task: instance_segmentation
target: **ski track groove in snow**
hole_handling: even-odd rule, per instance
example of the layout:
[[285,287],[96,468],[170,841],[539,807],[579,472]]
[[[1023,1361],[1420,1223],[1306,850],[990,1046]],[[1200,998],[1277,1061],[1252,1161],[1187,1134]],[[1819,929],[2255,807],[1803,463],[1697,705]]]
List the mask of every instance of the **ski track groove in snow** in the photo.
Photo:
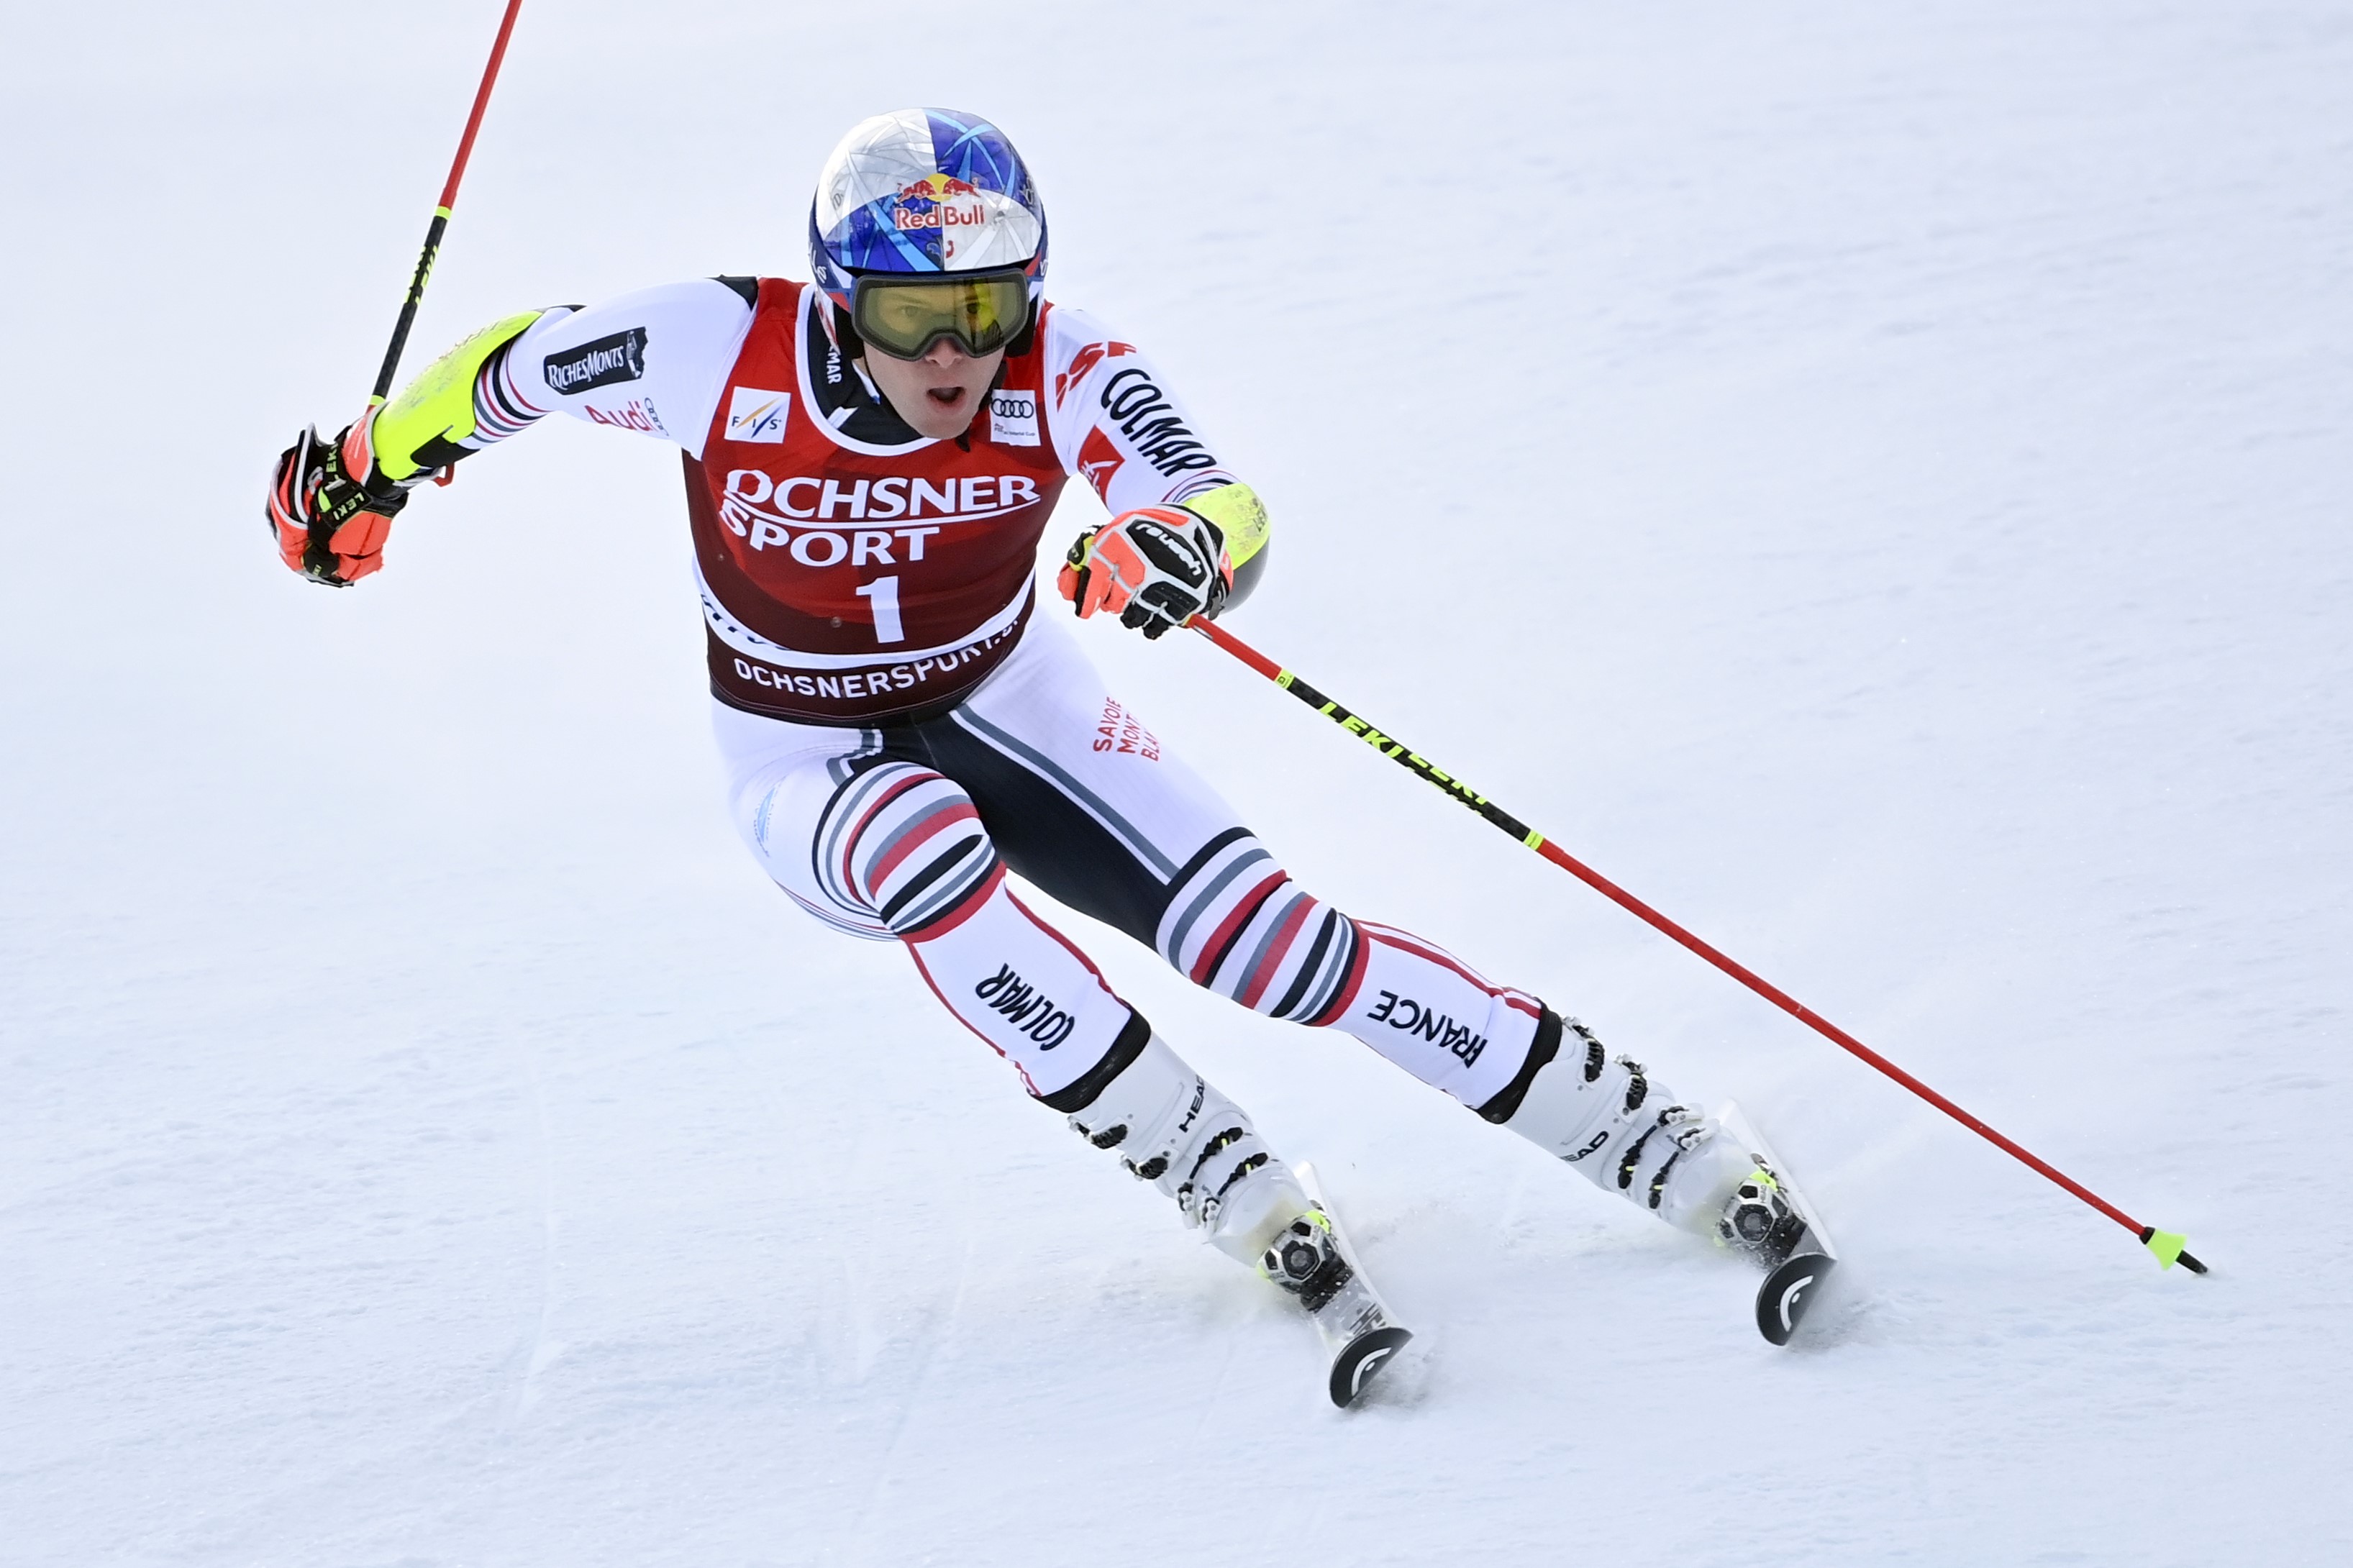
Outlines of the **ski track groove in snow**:
[[1026,7],[1017,28],[918,0],[893,20],[745,5],[525,6],[406,364],[511,310],[718,272],[802,271],[807,183],[843,126],[907,101],[988,111],[1033,159],[1055,217],[1054,293],[1147,346],[1275,514],[1282,542],[1239,632],[2130,1211],[2187,1233],[2214,1275],[2159,1274],[2122,1234],[1201,647],[1083,629],[1114,690],[1219,786],[1307,887],[1556,1000],[1684,1093],[1739,1099],[1809,1183],[1849,1255],[1803,1345],[1772,1352],[1747,1321],[1752,1276],[1625,1209],[1343,1041],[1237,1016],[1099,926],[1066,921],[1111,977],[1289,1152],[1317,1161],[1416,1343],[1362,1410],[1329,1407],[1312,1329],[1016,1088],[888,950],[830,938],[764,884],[719,811],[674,456],[575,426],[533,430],[403,515],[381,579],[322,595],[272,563],[259,513],[262,474],[301,421],[341,424],[376,363],[497,9],[131,5],[17,17],[3,181],[17,226],[0,621],[0,1568],[457,1568],[1152,1562],[1252,1556],[1304,1528],[1331,1562],[2174,1565],[2353,1560],[2344,1510],[2353,1236],[2328,1223],[2353,1100],[2344,955],[2353,949],[2353,538],[2343,526],[2353,428],[2353,24],[2328,2],[1738,5]]

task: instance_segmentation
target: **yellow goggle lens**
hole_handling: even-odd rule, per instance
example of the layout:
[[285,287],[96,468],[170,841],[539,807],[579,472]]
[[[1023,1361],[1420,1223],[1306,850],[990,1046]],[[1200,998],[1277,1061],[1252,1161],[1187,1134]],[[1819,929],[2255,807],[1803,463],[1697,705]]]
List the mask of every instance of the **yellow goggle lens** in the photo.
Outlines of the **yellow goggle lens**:
[[853,292],[853,323],[860,336],[872,346],[901,358],[917,358],[943,337],[954,338],[965,351],[976,356],[995,352],[1018,335],[1029,318],[1028,279],[1018,274],[994,274],[958,279],[928,278],[919,281],[860,278]]

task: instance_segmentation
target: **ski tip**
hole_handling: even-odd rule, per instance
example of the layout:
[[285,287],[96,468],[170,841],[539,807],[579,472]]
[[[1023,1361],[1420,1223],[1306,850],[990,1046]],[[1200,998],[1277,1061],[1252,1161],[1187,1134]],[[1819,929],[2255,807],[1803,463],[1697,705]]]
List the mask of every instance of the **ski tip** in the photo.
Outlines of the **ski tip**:
[[2161,1268],[2168,1269],[2178,1262],[2193,1273],[2203,1275],[2208,1272],[2207,1266],[2185,1250],[2186,1238],[2182,1234],[2159,1231],[2153,1226],[2147,1226],[2140,1233],[2140,1240],[2157,1258]]
[[1377,1375],[1413,1337],[1409,1331],[1394,1324],[1371,1331],[1350,1342],[1332,1363],[1328,1388],[1334,1405],[1342,1408],[1349,1407],[1359,1398]]
[[1788,1258],[1770,1272],[1755,1299],[1758,1330],[1768,1342],[1778,1346],[1788,1345],[1812,1304],[1820,1286],[1836,1268],[1836,1259],[1826,1253],[1808,1253]]

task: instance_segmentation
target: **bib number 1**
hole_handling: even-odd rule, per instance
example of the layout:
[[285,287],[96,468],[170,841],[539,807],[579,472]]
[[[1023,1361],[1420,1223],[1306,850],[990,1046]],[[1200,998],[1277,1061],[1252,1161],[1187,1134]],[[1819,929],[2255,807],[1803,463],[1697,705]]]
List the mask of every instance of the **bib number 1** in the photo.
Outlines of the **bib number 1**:
[[899,576],[892,575],[880,578],[855,590],[857,595],[869,599],[877,643],[886,645],[904,640],[898,597]]

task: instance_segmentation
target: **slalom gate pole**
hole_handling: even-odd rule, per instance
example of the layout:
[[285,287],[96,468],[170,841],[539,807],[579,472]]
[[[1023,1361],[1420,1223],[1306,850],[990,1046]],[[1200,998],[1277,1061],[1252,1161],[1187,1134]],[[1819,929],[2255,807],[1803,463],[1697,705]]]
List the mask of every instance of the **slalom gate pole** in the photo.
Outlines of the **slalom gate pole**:
[[1196,616],[1187,625],[1245,665],[1438,788],[1599,893],[2128,1230],[2168,1269],[2177,1261],[2194,1273],[2204,1274],[2207,1267],[2183,1248],[2185,1237],[2141,1223],[1875,1052],[1851,1035],[1592,869],[1464,784],[1211,622]]
[[386,400],[422,295],[427,286],[486,106],[503,58],[522,0],[508,0],[504,15],[448,175],[428,228],[420,257],[369,401],[369,407],[381,406]]

